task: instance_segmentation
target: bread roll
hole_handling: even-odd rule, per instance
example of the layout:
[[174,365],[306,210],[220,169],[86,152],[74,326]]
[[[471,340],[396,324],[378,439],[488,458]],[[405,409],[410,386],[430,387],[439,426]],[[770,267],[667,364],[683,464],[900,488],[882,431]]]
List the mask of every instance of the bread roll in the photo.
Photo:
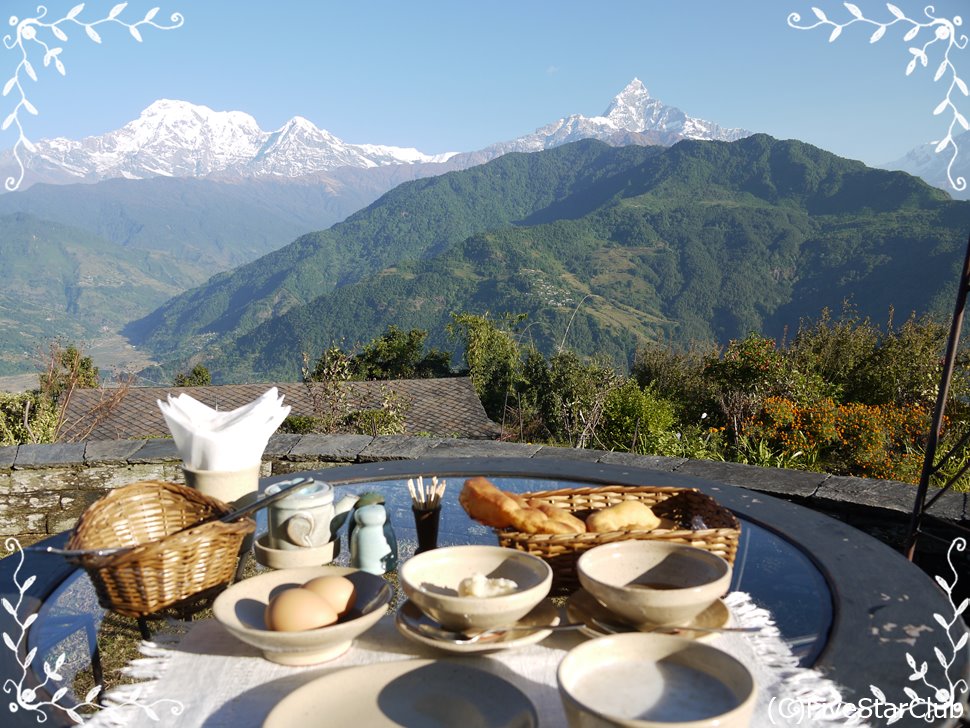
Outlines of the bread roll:
[[586,526],[589,531],[598,533],[633,530],[652,530],[660,526],[660,520],[649,507],[639,501],[633,500],[626,500],[613,506],[602,509],[591,514],[586,520]]

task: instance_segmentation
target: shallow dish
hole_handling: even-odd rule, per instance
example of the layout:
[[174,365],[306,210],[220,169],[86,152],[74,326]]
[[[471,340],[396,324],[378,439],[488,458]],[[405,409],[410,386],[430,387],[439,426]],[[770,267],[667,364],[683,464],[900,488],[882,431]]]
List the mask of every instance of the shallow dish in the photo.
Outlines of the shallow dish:
[[[353,640],[375,624],[386,611],[392,596],[392,589],[382,578],[353,569],[335,566],[318,566],[272,571],[238,582],[218,596],[213,605],[213,615],[229,632],[242,641],[259,649],[267,660],[286,665],[307,665],[321,663],[338,657],[349,649]],[[286,632],[267,629],[264,622],[264,610],[271,597],[285,588],[299,586],[314,578],[327,575],[339,575],[347,577],[355,584],[357,595],[356,602],[349,614],[336,624],[311,630]]]
[[[594,620],[599,620],[608,624],[620,622],[620,618],[600,603],[586,590],[581,589],[569,596],[566,605],[567,618],[571,622],[582,623],[586,625],[578,630],[583,634],[592,638],[614,634],[614,632],[597,625]],[[729,626],[732,620],[730,610],[720,598],[685,626],[676,628],[659,627],[659,633],[663,634],[665,629],[677,629],[676,636],[702,641],[710,641],[719,636],[717,632],[692,630],[691,627],[715,629]],[[649,631],[650,627],[642,624],[641,629]]]
[[673,636],[641,633],[626,633],[593,639],[572,649],[561,662],[557,674],[560,696],[570,725],[591,728],[626,726],[634,728],[748,728],[755,704],[756,689],[753,677],[743,664],[727,653],[710,645]]
[[293,691],[275,706],[263,723],[263,728],[286,728],[315,725],[384,727],[389,726],[421,726],[425,728],[452,728],[459,725],[487,728],[532,728],[538,725],[538,715],[529,698],[518,688],[495,674],[460,663],[444,660],[406,660],[339,670],[316,679]]
[[[540,558],[515,550],[495,546],[471,545],[443,547],[417,555],[406,561],[399,569],[399,581],[408,598],[423,612],[446,628],[451,630],[486,629],[511,625],[526,615],[548,595],[552,582],[552,571],[548,564]],[[479,572],[492,579],[501,577],[516,582],[516,590],[510,594],[488,597],[464,597],[458,595],[458,586],[462,580]]]
[[319,547],[310,547],[288,550],[276,549],[269,546],[269,537],[267,533],[263,533],[256,539],[254,549],[254,556],[257,562],[270,568],[281,569],[323,565],[328,564],[339,554],[339,540],[329,542]]
[[441,624],[422,613],[409,599],[402,605],[396,616],[396,625],[399,632],[410,640],[448,652],[459,653],[478,653],[503,650],[534,644],[546,638],[551,632],[547,627],[558,625],[560,620],[558,611],[551,600],[546,599],[516,623],[517,627],[534,626],[534,630],[513,631],[494,638],[466,644],[443,639],[438,639],[420,631],[419,625],[441,628]]
[[727,592],[731,581],[731,566],[723,558],[705,550],[686,545],[642,540],[626,540],[598,546],[584,553],[577,561],[577,573],[581,584],[596,600],[631,624],[643,624],[682,626],[687,624]]

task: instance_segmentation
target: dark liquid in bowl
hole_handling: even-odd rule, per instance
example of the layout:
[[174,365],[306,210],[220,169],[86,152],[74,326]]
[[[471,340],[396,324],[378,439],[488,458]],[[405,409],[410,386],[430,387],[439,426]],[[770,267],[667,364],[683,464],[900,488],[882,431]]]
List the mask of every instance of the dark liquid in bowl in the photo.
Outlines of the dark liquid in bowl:
[[632,583],[627,585],[628,587],[636,589],[667,590],[687,588],[687,585],[653,581],[655,582]]

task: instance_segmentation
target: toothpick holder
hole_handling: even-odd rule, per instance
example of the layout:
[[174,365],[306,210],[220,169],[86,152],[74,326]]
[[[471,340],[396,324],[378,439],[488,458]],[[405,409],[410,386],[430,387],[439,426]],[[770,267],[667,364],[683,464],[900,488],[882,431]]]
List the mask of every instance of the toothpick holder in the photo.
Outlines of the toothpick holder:
[[417,534],[417,538],[418,546],[415,552],[417,554],[436,548],[441,510],[440,504],[438,507],[423,509],[412,505],[412,511],[414,515]]

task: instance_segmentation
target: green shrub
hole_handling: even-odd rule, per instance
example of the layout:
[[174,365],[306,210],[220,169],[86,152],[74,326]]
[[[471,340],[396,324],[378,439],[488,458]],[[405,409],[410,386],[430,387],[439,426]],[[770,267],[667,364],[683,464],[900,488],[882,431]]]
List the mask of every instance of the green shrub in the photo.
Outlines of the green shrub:
[[202,364],[196,364],[188,374],[184,373],[178,373],[173,380],[173,385],[177,387],[188,387],[209,386],[211,383],[211,376],[209,370]]
[[309,434],[323,431],[323,420],[317,417],[300,415],[288,415],[279,428],[279,432],[290,434]]
[[679,350],[669,346],[656,344],[645,346],[638,350],[630,375],[644,388],[649,387],[660,397],[674,404],[679,422],[683,425],[700,422],[704,414],[714,412],[717,408],[716,392],[711,380],[704,375],[705,360],[711,353],[694,350]]
[[555,354],[546,361],[538,352],[530,352],[523,369],[523,383],[520,388],[521,398],[525,406],[534,408],[552,442],[573,447],[587,447],[593,440],[599,428],[606,400],[618,380],[616,373],[609,367],[595,363],[585,363],[573,352],[566,350]]
[[352,412],[345,417],[344,424],[347,430],[357,434],[364,434],[373,436],[395,434],[403,434],[405,430],[403,418],[397,417],[395,413],[380,409],[366,409]]
[[509,400],[520,378],[521,358],[519,346],[513,333],[514,328],[525,319],[524,315],[507,315],[499,322],[491,318],[489,314],[477,315],[464,313],[452,315],[452,324],[447,326],[449,334],[463,344],[468,373],[487,413],[494,420],[503,421]]
[[628,451],[641,454],[655,454],[662,446],[662,441],[671,434],[675,424],[674,408],[671,403],[658,397],[650,388],[642,389],[633,378],[625,378],[620,385],[610,390],[606,396],[602,419],[596,435],[599,443],[604,449]]
[[55,441],[58,422],[58,413],[54,403],[37,391],[19,394],[0,393],[0,446],[7,446],[25,443],[50,443]]

